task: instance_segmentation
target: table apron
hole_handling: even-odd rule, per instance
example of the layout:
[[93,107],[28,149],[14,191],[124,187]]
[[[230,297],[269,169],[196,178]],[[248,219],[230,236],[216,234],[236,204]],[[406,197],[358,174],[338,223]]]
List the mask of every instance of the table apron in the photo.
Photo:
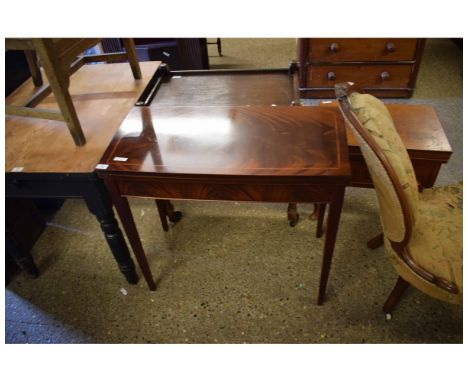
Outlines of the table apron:
[[[417,180],[424,188],[430,188],[434,186],[436,180],[442,164],[446,163],[447,160],[432,159],[426,158],[421,159],[409,156],[410,157]],[[350,155],[351,175],[351,181],[349,185],[353,187],[373,187],[373,183],[365,161],[362,155],[358,154]]]
[[83,198],[88,195],[90,188],[94,189],[95,185],[100,182],[93,172],[87,176],[65,176],[61,174],[49,174],[46,176],[27,176],[30,174],[24,174],[25,176],[16,177],[8,176],[5,183],[5,187],[6,197],[47,198]]
[[124,181],[115,179],[115,183],[118,188],[120,195],[124,196],[145,197],[159,199],[213,200],[214,201],[246,201],[299,203],[300,202],[331,202],[344,191],[345,184],[318,184],[310,185],[258,184],[226,183],[220,184],[216,184],[204,182],[196,183],[143,181],[145,180]]

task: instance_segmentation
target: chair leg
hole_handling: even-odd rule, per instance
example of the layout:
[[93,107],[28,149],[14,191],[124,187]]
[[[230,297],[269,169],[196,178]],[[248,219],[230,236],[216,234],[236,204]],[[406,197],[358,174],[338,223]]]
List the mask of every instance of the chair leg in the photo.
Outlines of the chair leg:
[[64,119],[73,138],[77,146],[85,145],[86,141],[74,106],[68,89],[69,85],[69,74],[64,72],[60,62],[58,60],[54,55],[54,50],[51,42],[47,39],[36,39],[35,46],[45,73],[48,79],[51,88]]
[[217,38],[217,47],[219,56],[222,56],[221,49],[221,38]]
[[370,249],[375,249],[381,246],[384,242],[383,233],[380,233],[380,234],[371,239],[367,242],[367,247]]
[[132,71],[133,75],[135,79],[141,79],[142,77],[141,71],[137,57],[136,53],[135,46],[133,39],[129,38],[124,38],[126,39],[122,39],[127,55]]
[[393,309],[400,300],[403,294],[406,290],[410,284],[406,281],[403,278],[399,277],[395,286],[392,291],[390,295],[387,299],[383,307],[383,309],[384,313],[389,314],[391,313]]
[[36,87],[39,87],[43,85],[43,80],[42,76],[41,71],[38,65],[36,52],[32,50],[25,50],[24,52],[33,82]]

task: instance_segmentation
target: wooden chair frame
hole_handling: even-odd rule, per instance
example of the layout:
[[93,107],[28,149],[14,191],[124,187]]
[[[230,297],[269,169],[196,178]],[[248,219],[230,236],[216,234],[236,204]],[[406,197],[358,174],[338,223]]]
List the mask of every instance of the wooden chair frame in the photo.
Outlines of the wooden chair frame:
[[221,38],[216,38],[216,42],[209,42],[207,38],[206,41],[207,41],[206,44],[208,45],[212,45],[216,44],[217,46],[218,54],[221,58],[222,54],[222,51],[221,53],[222,48],[221,43]]
[[[367,143],[383,167],[389,179],[396,194],[403,213],[404,227],[404,236],[402,240],[398,242],[390,240],[391,245],[393,249],[404,263],[414,272],[425,280],[450,293],[456,294],[459,292],[458,288],[454,283],[449,281],[430,272],[414,261],[407,246],[411,238],[413,230],[413,222],[409,203],[400,183],[395,171],[385,155],[371,135],[361,123],[356,115],[352,110],[348,99],[348,95],[359,90],[353,83],[344,83],[335,85],[335,91],[340,110],[346,120],[357,134]],[[401,281],[401,277],[393,291],[401,295],[405,281]]]
[[[5,114],[29,117],[65,121],[76,145],[81,147],[86,141],[68,89],[70,81],[70,76],[87,63],[94,62],[105,62],[128,59],[135,79],[141,79],[141,73],[136,54],[133,39],[122,39],[126,52],[76,57],[85,50],[97,44],[102,39],[63,39],[59,42],[49,38],[34,38],[30,39],[5,39],[6,49],[19,50],[24,50],[33,81],[36,87],[41,87],[21,106],[5,105]],[[53,91],[60,110],[36,108],[39,103]],[[41,71],[38,65],[37,58],[38,57],[50,84],[43,86]]]

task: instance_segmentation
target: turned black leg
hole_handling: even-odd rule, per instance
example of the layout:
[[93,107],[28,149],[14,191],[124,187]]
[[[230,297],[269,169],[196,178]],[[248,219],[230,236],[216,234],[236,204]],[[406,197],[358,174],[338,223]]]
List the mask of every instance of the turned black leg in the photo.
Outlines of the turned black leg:
[[134,284],[138,283],[138,277],[135,269],[135,265],[131,257],[130,253],[116,219],[112,207],[112,203],[108,194],[101,180],[98,179],[90,185],[89,192],[85,195],[85,200],[89,209],[96,217],[100,224],[105,237],[108,244],[121,272],[129,283]]
[[141,270],[149,288],[152,291],[156,290],[156,284],[154,281],[152,273],[139,236],[127,198],[119,195],[119,191],[114,181],[110,179],[105,179],[106,184],[126,233],[129,241]]
[[7,229],[5,237],[5,243],[6,251],[15,261],[20,268],[29,274],[34,277],[39,277],[40,272],[33,260],[31,254],[20,247],[16,241],[11,233]]
[[117,221],[114,217],[100,217],[96,216],[100,222],[101,228],[105,236],[107,242],[122,274],[123,274],[129,283],[134,284],[138,283],[138,277],[136,273],[134,263],[130,256],[130,254]]

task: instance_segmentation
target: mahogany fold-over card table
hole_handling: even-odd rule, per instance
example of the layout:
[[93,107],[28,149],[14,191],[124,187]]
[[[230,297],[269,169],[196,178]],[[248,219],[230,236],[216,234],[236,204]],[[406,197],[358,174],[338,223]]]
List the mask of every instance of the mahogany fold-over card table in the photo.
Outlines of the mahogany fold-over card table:
[[[430,188],[434,186],[442,164],[446,164],[453,153],[442,125],[433,106],[429,105],[399,104],[386,104],[394,122],[397,130],[407,150],[414,169],[417,181],[424,188]],[[373,188],[373,183],[359,146],[351,130],[347,126],[346,130],[351,170],[351,180],[349,186],[358,187]],[[319,205],[315,214],[317,219],[316,236],[320,237],[323,233],[322,224],[326,206]],[[335,101],[322,101],[320,106],[334,111],[342,118]],[[298,220],[290,218],[298,215],[296,204],[290,204],[288,210],[291,223]]]
[[[87,140],[86,146],[76,147],[64,121],[59,121],[7,115],[5,119],[5,182],[6,198],[83,198],[90,212],[96,216],[113,255],[121,271],[129,282],[136,283],[138,279],[133,261],[114,215],[111,201],[102,180],[96,176],[95,167],[125,116],[138,98],[159,65],[159,62],[141,62],[142,80],[135,80],[128,64],[106,64],[86,65],[70,79],[70,93]],[[21,250],[14,237],[7,232],[7,249],[23,269],[33,275],[37,276],[38,270],[30,254]],[[41,90],[34,87],[32,81],[28,80],[6,99],[6,104],[19,104]],[[47,109],[58,109],[55,96],[51,95],[41,101],[39,107]]]
[[[442,164],[447,163],[453,153],[442,125],[433,106],[429,105],[399,104],[386,104],[398,132],[407,150],[413,166],[417,180],[422,187],[429,188],[434,186]],[[352,176],[350,186],[361,187],[373,187],[372,181],[360,149],[355,137],[351,130],[346,128]],[[323,101],[319,106],[334,109],[341,116],[335,101]]]
[[[136,105],[195,106],[300,106],[298,79],[298,66],[296,62],[292,62],[288,68],[254,69],[225,69],[203,70],[185,70],[173,71],[164,63],[159,67]],[[181,216],[180,212],[175,212],[171,203],[158,200],[157,205],[164,230],[168,231],[167,216],[173,222],[177,222]],[[296,210],[289,205],[288,210],[288,219],[291,226],[297,224],[299,217]]]
[[152,104],[148,106],[134,107],[122,124],[97,167],[97,173],[105,182],[150,290],[154,290],[156,286],[140,240],[128,202],[127,197],[142,197],[160,199],[210,200],[219,201],[298,202],[321,202],[331,204],[325,239],[322,269],[318,298],[319,305],[323,302],[340,216],[345,188],[350,178],[350,171],[344,125],[334,112],[320,107],[264,106],[245,105],[241,106],[171,106]]

